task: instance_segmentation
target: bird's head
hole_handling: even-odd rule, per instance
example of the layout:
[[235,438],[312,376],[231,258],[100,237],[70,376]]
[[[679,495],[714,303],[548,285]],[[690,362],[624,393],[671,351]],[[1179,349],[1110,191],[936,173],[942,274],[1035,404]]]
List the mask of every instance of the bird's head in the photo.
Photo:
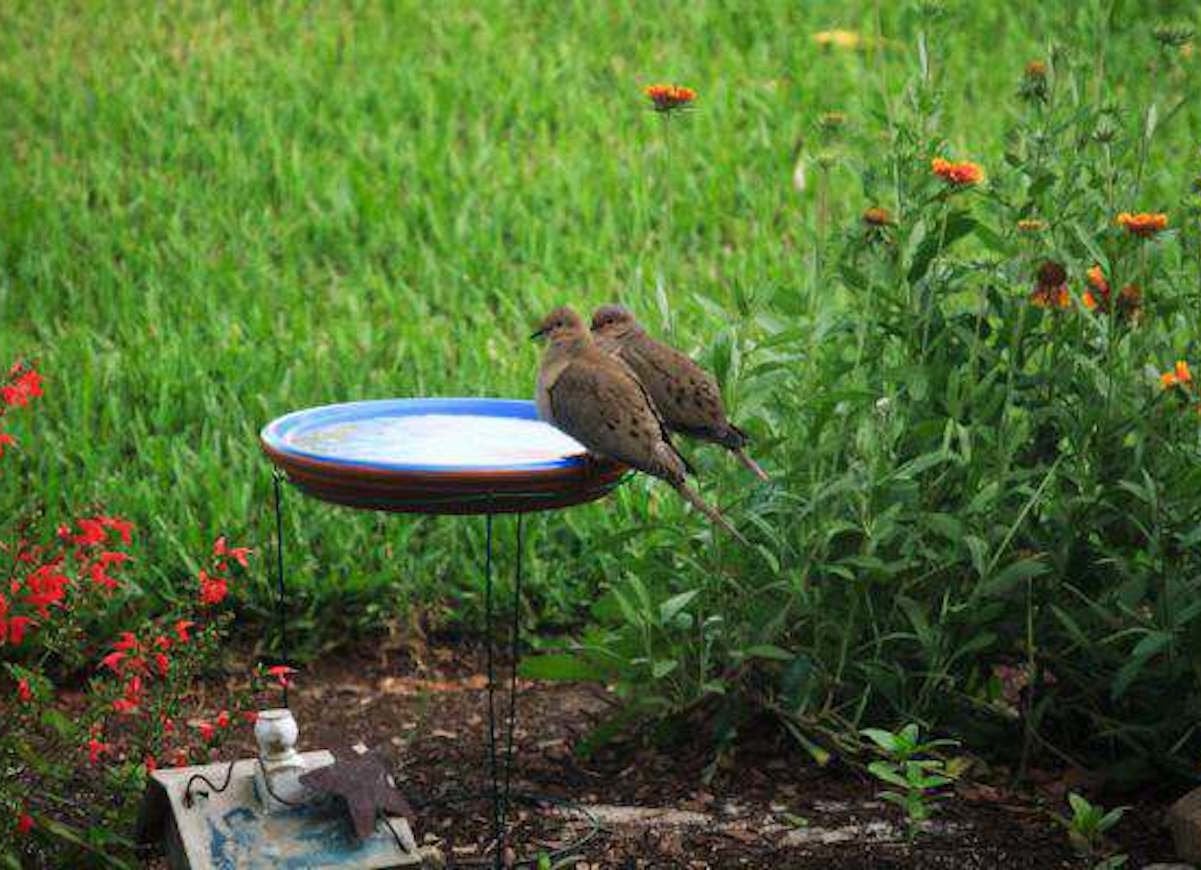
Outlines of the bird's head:
[[600,307],[594,312],[591,322],[591,331],[598,335],[615,338],[619,338],[637,328],[637,322],[629,310],[619,305],[612,304]]
[[574,339],[588,336],[583,323],[579,315],[570,306],[561,306],[550,312],[541,322],[537,330],[530,336],[531,340],[544,339],[553,343],[568,339]]

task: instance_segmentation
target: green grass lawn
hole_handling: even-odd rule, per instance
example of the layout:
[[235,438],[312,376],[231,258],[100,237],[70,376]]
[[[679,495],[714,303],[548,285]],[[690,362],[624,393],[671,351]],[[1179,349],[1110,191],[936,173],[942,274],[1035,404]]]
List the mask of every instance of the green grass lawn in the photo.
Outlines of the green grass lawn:
[[[821,242],[867,206],[854,159],[888,146],[881,134],[919,69],[922,17],[905,3],[681,3],[664,10],[639,4],[505,2],[278,4],[11,3],[0,11],[0,356],[30,355],[47,377],[47,395],[36,414],[13,420],[14,433],[37,448],[7,458],[0,510],[43,498],[54,517],[100,503],[140,524],[154,603],[194,596],[191,558],[219,533],[270,551],[269,470],[257,447],[257,430],[276,415],[307,405],[395,395],[532,395],[537,350],[523,338],[543,311],[564,301],[585,309],[618,298],[722,372],[735,416],[757,435],[759,461],[779,473],[790,422],[739,385],[766,323],[812,329],[843,297],[821,279]],[[940,122],[951,154],[998,165],[1024,64],[1066,45],[1090,101],[1126,106],[1153,99],[1165,85],[1154,72],[1153,25],[1197,12],[1188,3],[947,3],[949,17],[930,34],[931,71],[946,95]],[[476,608],[481,522],[357,516],[291,497],[287,506],[294,586],[322,643],[422,602],[456,616]],[[627,486],[614,503],[534,520],[533,607],[548,624],[574,621],[605,581],[620,575],[623,532],[648,520],[685,541],[706,537],[704,525],[651,486]],[[1142,205],[1151,208],[1193,176],[1201,114],[1193,103],[1162,122]],[[673,127],[667,162],[661,128],[640,89],[662,79],[698,88],[699,108]],[[705,452],[701,462],[710,495],[724,504],[741,498],[748,481],[734,464]],[[830,110],[846,113],[848,131],[825,171],[818,118]],[[866,41],[859,49],[819,48],[813,34],[833,28],[857,30]],[[243,591],[249,614],[269,607],[268,558],[260,559],[256,588]],[[805,191],[792,185],[796,148],[809,159]],[[1198,59],[1186,60],[1182,73],[1196,93]],[[667,165],[675,217],[663,218]],[[824,373],[798,362],[814,391]]]

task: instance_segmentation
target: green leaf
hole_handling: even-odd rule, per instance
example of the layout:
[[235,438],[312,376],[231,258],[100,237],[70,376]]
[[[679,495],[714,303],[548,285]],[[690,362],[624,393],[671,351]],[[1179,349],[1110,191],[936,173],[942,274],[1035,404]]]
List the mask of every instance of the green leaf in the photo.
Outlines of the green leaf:
[[860,734],[870,739],[886,752],[891,753],[895,752],[898,747],[898,741],[896,735],[890,732],[881,729],[871,728],[860,730]]
[[1106,813],[1099,821],[1097,825],[1097,830],[1102,833],[1110,829],[1122,818],[1126,811],[1130,809],[1130,806],[1121,806],[1113,809]]
[[794,655],[778,646],[771,644],[759,644],[746,649],[744,654],[749,657],[754,657],[778,661],[785,661],[790,662],[794,660]]
[[868,769],[871,774],[882,781],[907,789],[910,785],[907,781],[894,767],[891,763],[879,760],[873,762],[868,765]]
[[659,605],[659,617],[661,625],[666,625],[696,597],[699,591],[694,589],[673,596]]
[[519,672],[524,678],[556,681],[600,682],[606,679],[607,673],[595,663],[583,657],[569,654],[547,654],[521,660]]
[[660,679],[668,675],[677,669],[679,665],[678,661],[674,659],[658,660],[653,663],[652,668],[652,674],[654,679]]
[[1085,798],[1074,792],[1068,793],[1068,802],[1074,814],[1077,818],[1085,818],[1092,811],[1093,807]]
[[931,227],[929,232],[918,247],[913,257],[906,279],[911,284],[921,280],[927,273],[932,262],[939,254],[947,251],[959,240],[973,232],[977,226],[977,221],[964,211],[958,211],[948,214],[945,228],[940,224]]
[[1040,559],[1024,558],[1010,564],[977,587],[976,592],[981,595],[988,596],[1000,596],[1010,591],[1014,586],[1027,580],[1047,574],[1050,569],[1046,562]]
[[1077,239],[1088,252],[1094,261],[1101,266],[1104,272],[1108,275],[1110,272],[1108,260],[1095,243],[1093,233],[1089,232],[1078,221],[1073,221],[1071,225]]
[[1172,642],[1173,636],[1170,632],[1155,631],[1147,633],[1135,646],[1130,658],[1118,671],[1111,684],[1111,698],[1116,700],[1122,697],[1142,671],[1150,658],[1159,653]]

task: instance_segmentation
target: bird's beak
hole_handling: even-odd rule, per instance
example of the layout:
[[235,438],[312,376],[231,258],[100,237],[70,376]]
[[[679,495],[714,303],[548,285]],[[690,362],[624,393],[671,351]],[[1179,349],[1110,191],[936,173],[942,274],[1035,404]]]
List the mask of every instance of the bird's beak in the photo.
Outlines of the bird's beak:
[[529,335],[529,339],[532,341],[540,339],[544,336],[546,331],[545,328],[541,328]]

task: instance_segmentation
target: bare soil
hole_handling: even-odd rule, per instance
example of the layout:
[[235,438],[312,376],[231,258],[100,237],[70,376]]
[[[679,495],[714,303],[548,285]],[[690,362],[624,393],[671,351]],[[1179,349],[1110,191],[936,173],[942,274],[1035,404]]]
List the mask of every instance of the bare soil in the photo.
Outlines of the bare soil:
[[[519,681],[512,790],[549,799],[513,803],[507,862],[566,848],[564,866],[580,868],[1079,868],[1089,866],[1072,849],[1050,810],[1060,810],[1071,775],[1044,776],[1045,786],[1020,792],[982,782],[966,783],[943,805],[930,829],[907,843],[899,811],[877,799],[879,784],[856,768],[836,762],[821,768],[767,721],[715,763],[711,743],[701,738],[657,746],[637,735],[625,735],[583,760],[573,750],[613,708],[613,699],[599,686]],[[417,814],[416,839],[438,846],[450,867],[490,866],[491,819],[488,702],[482,656],[457,647],[424,649],[418,656],[331,655],[299,673],[289,701],[301,727],[300,748],[349,753],[356,744],[383,751]],[[1118,827],[1110,848],[1130,855],[1129,868],[1173,859],[1170,837],[1161,824],[1166,796],[1144,795],[1112,801],[1136,804]],[[577,811],[565,811],[555,800],[589,808],[604,823],[588,843],[571,848],[591,827]],[[507,683],[496,694],[498,754],[502,756]],[[229,747],[230,756],[253,754],[248,741]]]

